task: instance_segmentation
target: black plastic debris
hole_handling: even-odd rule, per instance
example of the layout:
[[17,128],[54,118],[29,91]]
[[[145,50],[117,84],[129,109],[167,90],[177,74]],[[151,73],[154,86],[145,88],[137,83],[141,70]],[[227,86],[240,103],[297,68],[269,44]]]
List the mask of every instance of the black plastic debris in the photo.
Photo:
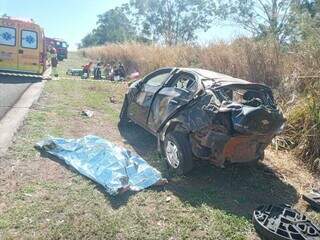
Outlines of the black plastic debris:
[[309,203],[312,208],[317,211],[320,211],[320,192],[315,190],[313,191],[312,192],[308,194],[304,194],[302,197],[305,201]]
[[84,116],[89,117],[89,118],[93,117],[94,113],[93,111],[85,109],[86,110],[83,110],[81,114]]
[[255,228],[257,232],[263,239],[268,240],[320,240],[320,231],[319,227],[315,225],[302,214],[296,210],[287,205],[281,205],[277,206],[270,205],[266,206],[261,206],[254,211],[253,216],[253,223]]

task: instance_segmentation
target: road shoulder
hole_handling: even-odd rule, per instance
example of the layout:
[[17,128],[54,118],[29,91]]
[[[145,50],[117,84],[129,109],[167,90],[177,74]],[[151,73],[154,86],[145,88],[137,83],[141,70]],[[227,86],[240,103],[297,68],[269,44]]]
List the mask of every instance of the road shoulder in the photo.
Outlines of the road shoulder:
[[11,144],[14,136],[22,124],[25,118],[31,107],[39,98],[42,91],[44,85],[44,81],[40,82],[37,82],[30,85],[13,107],[8,111],[0,121],[0,156],[3,155]]

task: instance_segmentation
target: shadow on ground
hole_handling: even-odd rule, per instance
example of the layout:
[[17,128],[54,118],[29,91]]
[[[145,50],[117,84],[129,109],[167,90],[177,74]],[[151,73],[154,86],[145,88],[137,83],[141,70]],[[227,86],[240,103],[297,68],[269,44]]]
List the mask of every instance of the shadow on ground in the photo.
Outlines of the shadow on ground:
[[[299,197],[297,192],[294,187],[282,181],[269,167],[262,163],[254,164],[242,164],[232,165],[224,169],[213,167],[206,163],[202,162],[195,169],[192,173],[187,176],[172,178],[169,183],[165,188],[185,202],[194,206],[199,206],[205,204],[214,208],[220,209],[232,214],[245,217],[250,220],[253,210],[258,206],[264,204],[276,204],[280,203],[293,204],[297,202]],[[119,127],[119,131],[128,144],[132,146],[134,150],[152,165],[163,172],[166,171],[164,161],[156,157],[156,138],[138,126],[133,124]]]
[[14,76],[0,75],[0,83],[17,84],[35,83],[38,82],[42,81],[40,74],[39,77],[29,77],[28,78],[27,73],[25,77],[18,76]]

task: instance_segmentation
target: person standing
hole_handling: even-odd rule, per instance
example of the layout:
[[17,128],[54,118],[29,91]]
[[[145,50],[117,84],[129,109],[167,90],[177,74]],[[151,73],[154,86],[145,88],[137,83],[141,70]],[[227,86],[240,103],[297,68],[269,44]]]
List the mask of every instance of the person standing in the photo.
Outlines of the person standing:
[[93,63],[90,61],[90,62],[82,66],[83,70],[82,78],[85,79],[91,78],[90,77],[90,75],[91,67]]
[[119,66],[118,66],[120,78],[122,80],[124,80],[126,76],[126,72],[124,66],[121,62],[119,62]]
[[58,77],[57,69],[58,61],[57,56],[57,52],[55,48],[51,45],[49,45],[49,56],[50,62],[52,69],[51,75],[55,76],[53,77]]

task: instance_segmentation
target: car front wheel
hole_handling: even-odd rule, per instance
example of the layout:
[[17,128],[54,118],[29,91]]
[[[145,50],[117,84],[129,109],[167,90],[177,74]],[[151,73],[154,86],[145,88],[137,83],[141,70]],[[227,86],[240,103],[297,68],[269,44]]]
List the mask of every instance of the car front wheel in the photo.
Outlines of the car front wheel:
[[173,131],[175,132],[168,133],[165,138],[163,149],[166,160],[170,170],[175,172],[179,175],[183,175],[189,172],[193,169],[193,157],[190,143],[188,134],[183,132]]

